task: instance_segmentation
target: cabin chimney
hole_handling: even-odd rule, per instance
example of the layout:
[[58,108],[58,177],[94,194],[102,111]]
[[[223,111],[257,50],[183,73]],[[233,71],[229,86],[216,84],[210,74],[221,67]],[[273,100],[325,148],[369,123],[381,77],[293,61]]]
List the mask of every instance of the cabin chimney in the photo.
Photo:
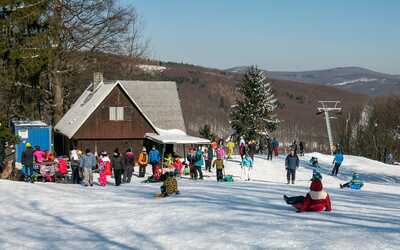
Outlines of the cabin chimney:
[[101,72],[94,72],[93,74],[93,78],[92,91],[93,91],[101,84],[103,84],[103,73]]

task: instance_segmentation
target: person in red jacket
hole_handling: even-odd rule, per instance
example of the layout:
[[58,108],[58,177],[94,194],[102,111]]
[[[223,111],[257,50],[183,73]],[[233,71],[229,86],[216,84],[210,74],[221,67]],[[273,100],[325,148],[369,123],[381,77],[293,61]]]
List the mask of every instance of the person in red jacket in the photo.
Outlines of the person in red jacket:
[[332,211],[330,198],[328,193],[323,190],[323,186],[321,180],[314,179],[310,186],[310,190],[304,198],[304,196],[288,197],[285,194],[284,197],[286,203],[291,205],[297,209],[297,212],[314,211],[312,212]]

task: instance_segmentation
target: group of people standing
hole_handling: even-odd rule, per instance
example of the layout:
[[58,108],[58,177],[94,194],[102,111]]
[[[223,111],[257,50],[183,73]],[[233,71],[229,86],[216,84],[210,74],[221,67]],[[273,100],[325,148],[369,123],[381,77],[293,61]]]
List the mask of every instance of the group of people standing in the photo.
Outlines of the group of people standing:
[[[103,151],[100,153],[98,157],[88,149],[83,153],[75,147],[70,152],[70,157],[72,173],[72,180],[73,184],[80,184],[83,176],[83,184],[86,186],[93,186],[93,171],[98,169],[99,173],[99,184],[102,186],[106,186],[107,182],[107,176],[113,175],[115,180],[115,185],[118,186],[122,183],[130,183],[134,172],[135,162],[135,156],[131,148],[128,148],[124,154],[121,154],[119,148],[116,148],[110,158],[107,152]],[[149,158],[145,147],[144,146],[138,157],[139,173],[138,177],[145,177],[146,168],[149,162]]]

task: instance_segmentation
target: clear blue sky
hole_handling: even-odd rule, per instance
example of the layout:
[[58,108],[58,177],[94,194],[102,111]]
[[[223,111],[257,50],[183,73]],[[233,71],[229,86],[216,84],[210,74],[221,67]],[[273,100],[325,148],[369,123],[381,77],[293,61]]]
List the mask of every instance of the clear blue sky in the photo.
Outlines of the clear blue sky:
[[123,2],[133,4],[144,21],[145,34],[151,39],[152,57],[157,59],[188,63],[224,69],[229,67],[254,64],[269,70],[301,70],[320,69],[341,66],[360,66],[383,72],[400,74],[400,0],[246,0],[123,0]]

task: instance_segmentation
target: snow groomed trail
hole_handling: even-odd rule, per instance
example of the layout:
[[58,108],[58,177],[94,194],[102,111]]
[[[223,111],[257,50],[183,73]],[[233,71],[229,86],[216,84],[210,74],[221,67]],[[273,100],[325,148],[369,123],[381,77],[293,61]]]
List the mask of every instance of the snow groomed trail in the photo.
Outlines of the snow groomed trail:
[[[154,194],[159,191],[160,183],[146,184],[140,183],[143,179],[134,178],[133,182],[119,187],[109,185],[105,188],[98,186],[86,188],[79,185],[44,183],[30,184],[0,180],[0,249],[341,249],[400,249],[400,166],[391,166],[360,157],[346,156],[338,178],[327,175],[331,168],[331,156],[314,153],[301,158],[302,162],[297,174],[297,183],[293,185],[286,185],[283,156],[272,161],[266,161],[262,155],[256,158],[251,182],[239,181],[240,169],[238,158],[226,162],[226,173],[235,175],[235,183],[217,183],[213,173],[203,181],[192,181],[184,178],[179,181],[180,195],[161,199],[154,198]],[[312,155],[318,157],[322,168],[323,183],[332,198],[333,212],[313,213],[296,213],[294,209],[284,203],[282,195],[303,195],[307,192],[312,171],[308,161]],[[357,171],[365,181],[365,187],[360,191],[339,189],[339,185],[350,178],[352,171]]]

